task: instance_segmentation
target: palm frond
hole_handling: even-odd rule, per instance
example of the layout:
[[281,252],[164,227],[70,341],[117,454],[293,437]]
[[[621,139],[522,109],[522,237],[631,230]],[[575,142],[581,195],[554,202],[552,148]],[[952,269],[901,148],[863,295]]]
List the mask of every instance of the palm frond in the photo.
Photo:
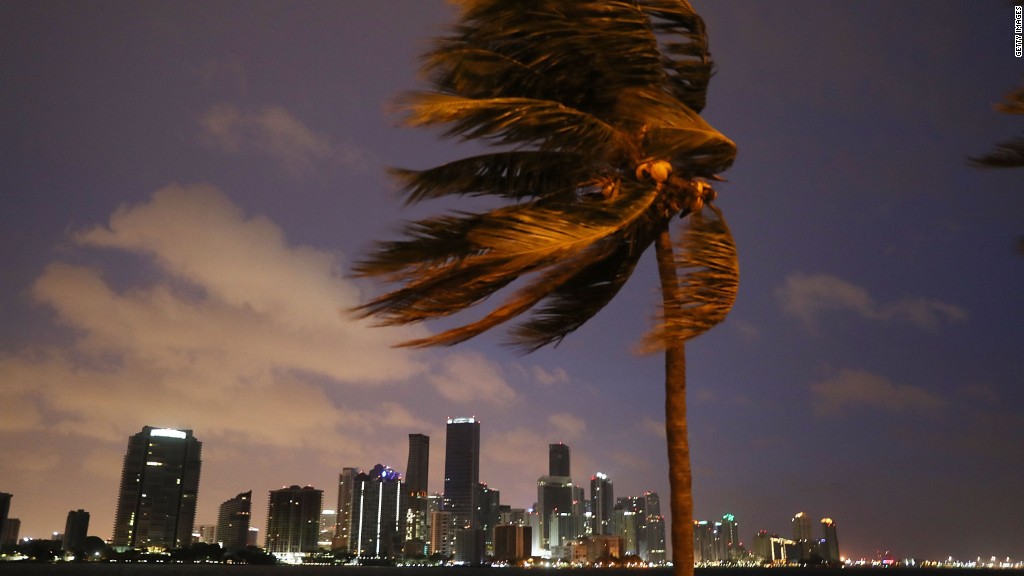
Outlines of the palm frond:
[[477,321],[448,330],[429,337],[401,343],[402,347],[425,347],[437,345],[453,345],[469,339],[522,314],[556,291],[567,282],[579,274],[580,270],[584,270],[606,258],[610,242],[601,242],[589,246],[582,252],[564,260],[556,266],[551,266],[538,278],[534,279],[526,286],[517,291],[504,303]]
[[705,106],[707,89],[713,70],[705,27],[703,20],[693,9],[688,2],[681,0],[644,0],[640,2],[643,10],[654,18],[653,29],[662,43],[662,65],[670,77],[668,81],[671,93],[687,106],[696,112],[701,112]]
[[641,255],[651,244],[653,237],[653,227],[647,222],[630,233],[630,238],[620,240],[612,253],[582,269],[548,294],[542,306],[535,309],[529,320],[514,327],[510,332],[510,344],[527,353],[552,344],[557,345],[566,336],[579,328],[602,309],[615,296],[630,277]]
[[573,262],[589,265],[594,256],[583,258],[602,242],[619,241],[652,214],[659,197],[656,188],[635,183],[623,185],[621,196],[613,200],[587,202],[570,205],[537,201],[493,210],[483,214],[456,215],[414,223],[407,231],[408,239],[380,244],[369,257],[355,265],[356,273],[365,276],[383,276],[394,282],[405,282],[402,287],[375,298],[355,310],[364,316],[375,315],[383,325],[401,324],[450,315],[476,304],[525,274],[550,269],[551,279],[565,275],[557,271]]
[[979,167],[994,168],[1007,168],[1024,167],[1024,137],[1020,137],[1016,139],[996,144],[990,152],[982,156],[970,158],[971,163]]
[[[970,162],[976,166],[988,168],[1005,168],[1024,167],[1024,135],[1009,141],[999,143],[988,153],[982,156],[969,158]],[[996,110],[1003,113],[1017,115],[1024,114],[1024,84],[1016,88],[1007,95],[1001,103],[994,106]]]
[[705,212],[690,214],[688,225],[678,246],[677,267],[681,272],[678,302],[671,304],[676,308],[668,312],[662,310],[656,326],[644,339],[640,347],[644,353],[662,350],[667,342],[675,340],[687,340],[703,333],[724,320],[736,299],[739,283],[739,266],[734,240],[718,207],[708,205],[711,215]]
[[599,118],[576,109],[567,107],[557,102],[524,98],[504,98],[474,99],[435,93],[412,93],[402,102],[408,113],[406,124],[414,127],[449,123],[450,127],[444,134],[448,137],[459,137],[465,140],[482,139],[495,144],[536,145],[540,151],[555,150],[585,153],[591,156],[610,157],[623,148],[632,148],[633,144],[616,129]]
[[590,159],[579,153],[552,151],[517,150],[480,155],[454,161],[426,170],[414,170],[395,168],[389,170],[390,174],[400,181],[406,194],[406,202],[411,204],[425,200],[451,195],[492,195],[515,200],[550,195],[572,190],[574,183],[587,178],[594,171]]

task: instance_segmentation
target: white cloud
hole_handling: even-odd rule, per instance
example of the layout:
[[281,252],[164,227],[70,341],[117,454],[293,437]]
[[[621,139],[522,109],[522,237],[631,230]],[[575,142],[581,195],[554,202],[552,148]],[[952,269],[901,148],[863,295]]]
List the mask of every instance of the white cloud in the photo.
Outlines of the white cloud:
[[[263,217],[248,218],[214,187],[171,185],[155,193],[149,203],[118,209],[107,226],[90,229],[74,236],[79,245],[136,253],[155,263],[158,273],[147,282],[116,290],[101,269],[51,262],[31,289],[34,299],[54,309],[59,320],[72,329],[76,337],[70,346],[0,357],[0,379],[10,387],[3,411],[18,410],[2,419],[5,431],[39,424],[43,408],[54,431],[114,440],[136,431],[136,421],[188,428],[264,445],[295,446],[326,431],[346,429],[375,411],[342,407],[331,399],[330,387],[363,387],[401,381],[428,369],[414,352],[391,348],[391,344],[423,333],[421,329],[374,329],[339,312],[360,302],[359,292],[339,274],[336,256],[310,248],[289,246],[279,228]],[[401,423],[410,422],[408,414],[386,405],[376,417]],[[273,428],[261,423],[273,418]],[[130,410],[131,422],[122,417]]]
[[557,435],[564,440],[572,440],[581,438],[586,429],[586,424],[583,420],[576,416],[571,414],[562,412],[549,415],[548,420],[549,424],[553,427]]
[[325,135],[316,133],[287,110],[278,106],[267,106],[255,111],[247,111],[231,104],[222,103],[212,107],[205,112],[200,121],[203,135],[210,144],[224,152],[234,154],[254,152],[271,158],[280,163],[293,174],[300,175],[308,173],[316,166],[327,163],[336,163],[355,168],[366,168],[368,164],[367,154],[355,144],[349,141],[339,142]]
[[657,420],[649,416],[645,416],[639,421],[638,428],[643,432],[649,434],[658,438],[665,439],[667,436],[664,420]]
[[563,368],[557,367],[551,370],[547,370],[541,366],[535,365],[532,368],[533,379],[538,383],[545,386],[553,386],[559,384],[564,384],[570,382],[569,374]]
[[895,413],[910,413],[933,414],[943,409],[947,404],[946,400],[922,388],[909,385],[895,384],[885,377],[871,372],[854,370],[843,370],[833,377],[810,385],[815,411],[819,416],[830,416],[837,415],[850,408],[863,407]]
[[427,378],[441,395],[449,400],[464,404],[479,402],[499,404],[511,401],[517,397],[515,392],[507,383],[500,366],[476,352],[455,352],[441,359],[435,367],[434,372]]
[[864,288],[831,275],[814,275],[794,274],[787,277],[783,286],[776,290],[776,294],[785,312],[800,319],[809,330],[816,331],[822,315],[828,312],[841,311],[853,313],[863,318],[877,321],[899,320],[908,321],[922,327],[931,327],[944,322],[963,321],[968,318],[967,312],[958,306],[940,301],[921,298],[909,298],[889,303],[877,303]]

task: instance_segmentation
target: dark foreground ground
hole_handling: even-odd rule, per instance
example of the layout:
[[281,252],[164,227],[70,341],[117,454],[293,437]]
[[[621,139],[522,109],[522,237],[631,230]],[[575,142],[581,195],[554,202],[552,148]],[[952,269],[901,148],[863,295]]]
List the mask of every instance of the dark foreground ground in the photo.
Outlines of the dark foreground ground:
[[[0,576],[80,576],[320,576],[539,576],[539,572],[556,572],[552,569],[437,567],[414,568],[337,566],[290,566],[228,565],[212,564],[198,565],[176,564],[113,564],[101,563],[79,564],[45,564],[0,562]],[[1024,571],[971,569],[875,568],[828,569],[796,568],[697,568],[696,576],[961,576],[1022,576]],[[604,569],[582,568],[578,569],[562,569],[556,571],[569,576],[671,576],[671,569]]]

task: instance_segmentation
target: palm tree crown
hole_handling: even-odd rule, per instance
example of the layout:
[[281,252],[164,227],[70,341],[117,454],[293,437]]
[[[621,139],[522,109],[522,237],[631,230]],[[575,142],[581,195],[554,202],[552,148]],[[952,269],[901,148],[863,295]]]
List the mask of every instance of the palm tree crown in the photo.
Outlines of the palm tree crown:
[[381,277],[401,286],[360,306],[360,312],[390,325],[416,322],[460,313],[520,279],[510,295],[480,319],[404,345],[423,346],[459,343],[530,310],[529,318],[510,330],[511,343],[528,351],[559,341],[598,312],[624,286],[639,258],[675,216],[695,213],[677,264],[686,271],[675,305],[681,314],[667,314],[647,342],[694,336],[724,318],[735,296],[737,272],[732,240],[718,210],[699,218],[702,206],[714,199],[714,190],[704,182],[732,165],[736,145],[700,118],[712,69],[703,21],[684,0],[461,0],[462,20],[425,55],[424,69],[434,90],[409,94],[401,100],[408,126],[445,125],[447,137],[488,142],[492,151],[423,170],[393,169],[411,203],[452,195],[489,195],[506,201],[501,207],[478,213],[458,212],[406,224],[403,239],[379,243],[370,255],[354,267],[356,275]]

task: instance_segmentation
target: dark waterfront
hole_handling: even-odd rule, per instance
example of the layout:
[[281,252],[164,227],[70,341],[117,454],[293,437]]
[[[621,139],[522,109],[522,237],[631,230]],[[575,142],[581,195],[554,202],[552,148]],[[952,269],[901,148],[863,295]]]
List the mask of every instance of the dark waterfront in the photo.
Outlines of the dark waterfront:
[[[671,576],[671,568],[643,569],[607,569],[583,568],[551,569],[540,568],[436,567],[393,567],[257,565],[191,564],[128,564],[98,563],[79,564],[69,563],[8,563],[0,563],[0,573],[4,576],[80,575],[87,576],[210,576],[228,574],[235,576],[312,576],[328,574],[343,576],[537,576],[538,573],[557,572],[575,576]],[[846,569],[756,568],[697,568],[696,576],[828,576],[843,572],[857,576],[1006,576],[1024,574],[1019,570],[944,568],[850,568]]]

